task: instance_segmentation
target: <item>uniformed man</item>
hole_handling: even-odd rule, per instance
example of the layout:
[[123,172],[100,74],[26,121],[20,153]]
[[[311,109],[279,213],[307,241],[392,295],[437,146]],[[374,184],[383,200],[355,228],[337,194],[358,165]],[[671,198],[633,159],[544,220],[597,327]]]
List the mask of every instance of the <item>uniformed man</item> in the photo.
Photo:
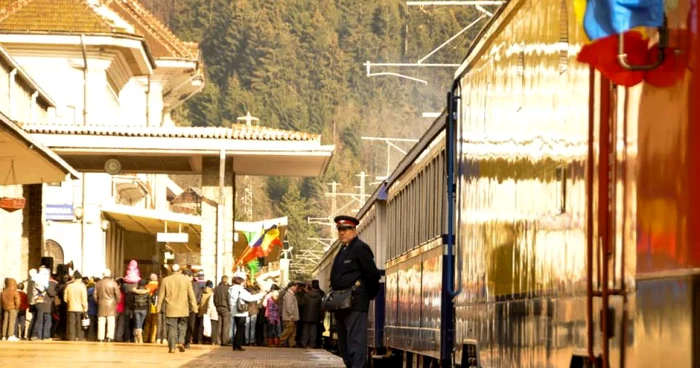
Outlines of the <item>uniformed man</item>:
[[350,216],[337,216],[334,220],[336,224],[341,247],[333,262],[330,280],[332,290],[340,290],[354,288],[352,296],[352,306],[349,310],[335,311],[335,319],[338,331],[340,353],[347,368],[364,368],[367,358],[367,334],[369,301],[375,297],[378,291],[380,274],[375,264],[373,253],[369,246],[358,238],[356,228],[360,221]]

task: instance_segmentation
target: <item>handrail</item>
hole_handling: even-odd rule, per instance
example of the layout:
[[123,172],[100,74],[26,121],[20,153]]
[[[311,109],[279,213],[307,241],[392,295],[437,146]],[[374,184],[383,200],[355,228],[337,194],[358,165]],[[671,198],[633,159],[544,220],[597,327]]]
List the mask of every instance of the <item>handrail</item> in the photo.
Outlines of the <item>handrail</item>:
[[[456,102],[460,97],[454,95],[455,90],[459,87],[459,78],[453,84],[447,96],[448,111],[446,129],[446,151],[447,157],[446,161],[447,179],[446,187],[447,207],[447,232],[445,242],[448,260],[451,260],[454,255],[455,239],[454,223],[455,201],[454,165],[455,161],[455,128],[456,112],[455,108]],[[455,298],[461,291],[462,287],[455,288],[454,271],[454,263],[450,262],[442,267],[447,267],[447,284],[445,290],[451,298]]]
[[668,45],[668,29],[667,24],[668,20],[664,16],[664,25],[658,28],[659,35],[658,50],[657,58],[653,64],[646,64],[638,65],[630,64],[627,59],[627,55],[624,50],[624,34],[620,34],[618,40],[618,56],[617,56],[619,64],[625,69],[629,70],[640,71],[652,70],[662,65],[665,59],[665,49]]

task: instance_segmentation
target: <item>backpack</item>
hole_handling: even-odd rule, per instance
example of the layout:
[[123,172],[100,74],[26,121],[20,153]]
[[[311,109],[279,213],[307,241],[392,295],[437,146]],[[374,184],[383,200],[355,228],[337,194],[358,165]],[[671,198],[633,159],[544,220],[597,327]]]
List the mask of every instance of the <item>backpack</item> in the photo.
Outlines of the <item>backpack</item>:
[[239,291],[239,292],[236,304],[236,308],[238,313],[242,313],[247,311],[248,309],[248,305],[245,301],[240,298],[241,291]]

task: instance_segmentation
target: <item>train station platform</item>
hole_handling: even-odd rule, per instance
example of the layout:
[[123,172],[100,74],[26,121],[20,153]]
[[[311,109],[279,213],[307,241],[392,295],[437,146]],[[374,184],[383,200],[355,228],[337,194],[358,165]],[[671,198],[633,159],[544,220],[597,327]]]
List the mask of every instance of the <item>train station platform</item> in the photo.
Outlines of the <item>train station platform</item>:
[[47,342],[14,342],[0,341],[0,362],[9,367],[29,367],[52,366],[78,368],[99,367],[190,367],[203,368],[228,367],[273,368],[281,367],[328,368],[340,368],[344,366],[340,358],[324,350],[254,347],[246,347],[244,351],[232,351],[231,347],[214,347],[207,345],[194,345],[184,353],[169,353],[166,345],[145,344],[141,345],[122,343],[72,342],[51,341]]

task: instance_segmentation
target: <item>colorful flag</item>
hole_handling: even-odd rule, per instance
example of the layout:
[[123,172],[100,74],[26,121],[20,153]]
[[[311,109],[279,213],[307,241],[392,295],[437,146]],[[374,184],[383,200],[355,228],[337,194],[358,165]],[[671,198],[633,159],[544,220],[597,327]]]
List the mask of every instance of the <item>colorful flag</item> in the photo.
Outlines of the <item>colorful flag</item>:
[[583,46],[576,59],[580,62],[589,64],[614,83],[623,86],[633,86],[643,81],[645,73],[640,70],[627,70],[620,63],[618,59],[618,38],[623,36],[625,45],[624,50],[627,55],[628,62],[637,65],[647,64],[648,40],[643,39],[642,35],[637,32],[627,32],[622,35],[615,35],[597,40],[594,42]]
[[[663,26],[665,17],[664,8],[664,0],[586,0],[583,21],[584,29],[589,39],[594,40],[620,34],[638,27],[652,27],[657,28]],[[581,5],[579,0],[579,4],[574,7],[580,11]]]
[[[583,46],[577,57],[577,61],[589,64],[614,83],[623,86],[633,86],[643,81],[659,87],[668,87],[673,85],[684,77],[687,64],[683,44],[687,36],[682,34],[674,39],[680,40],[679,45],[664,46],[665,57],[661,66],[648,70],[631,70],[623,67],[619,57],[618,42],[623,39],[625,59],[628,63],[636,66],[653,65],[659,57],[659,45],[650,45],[645,27],[661,28],[665,26],[664,0],[574,0],[574,9],[577,21],[581,22],[587,36],[592,41]],[[680,30],[668,30],[672,35]],[[674,49],[681,49],[680,54]]]
[[236,267],[242,264],[248,264],[253,260],[264,256],[260,247],[254,247],[248,246],[243,253],[238,259],[236,263]]
[[258,241],[263,253],[266,257],[269,254],[273,246],[278,246],[282,247],[283,246],[282,242],[280,238],[280,233],[279,228],[274,224],[271,228],[265,231]]
[[[235,265],[246,264],[257,258],[266,257],[269,253],[273,246],[277,245],[282,247],[282,243],[280,239],[280,233],[277,225],[274,225],[266,230],[264,229],[256,234],[259,234],[254,238],[253,237],[249,238],[249,245],[243,253]],[[255,242],[250,240],[255,238]],[[247,233],[245,237],[248,237]]]

